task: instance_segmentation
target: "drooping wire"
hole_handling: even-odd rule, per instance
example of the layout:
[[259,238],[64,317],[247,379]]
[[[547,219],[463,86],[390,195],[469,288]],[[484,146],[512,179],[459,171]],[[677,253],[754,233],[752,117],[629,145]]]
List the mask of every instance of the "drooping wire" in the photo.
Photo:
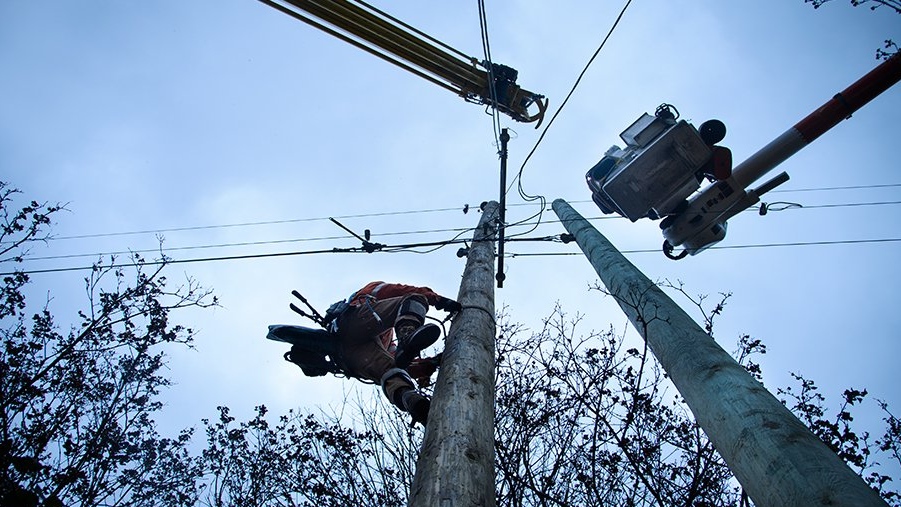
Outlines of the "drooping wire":
[[[537,217],[537,220],[532,230],[540,225],[546,206],[546,199],[543,195],[533,196],[526,193],[523,188],[522,181],[522,174],[527,164],[541,143],[550,128],[570,99],[590,67],[606,44],[609,39],[619,24],[629,6],[632,0],[627,0],[611,27],[598,47],[592,55],[576,79],[569,92],[559,106],[543,130],[535,144],[525,158],[515,178],[519,194],[524,200],[529,202],[537,200],[541,201],[541,208],[536,214],[518,223],[522,223],[527,222]],[[512,188],[512,182],[507,192]]]
[[787,210],[787,209],[802,208],[803,206],[802,204],[790,202],[782,201],[778,201],[769,203],[761,202],[758,213],[762,216],[767,214],[768,212],[773,211],[777,212]]
[[387,247],[382,250],[391,253],[400,252],[407,252],[421,254],[425,254],[433,252],[451,244],[456,244],[460,242],[459,238],[465,233],[473,231],[475,229],[470,228],[462,231],[457,234],[450,239],[443,242],[433,248],[423,251],[415,250],[414,247],[409,246],[401,247]]
[[[520,194],[523,195],[521,178],[523,171],[528,162],[539,146],[552,125],[572,96],[590,67],[617,27],[629,6],[632,0],[627,0],[625,4],[599,46],[591,56],[573,84],[570,90],[545,127],[533,147],[527,155],[522,164],[516,178],[518,183]],[[533,196],[532,198],[526,200],[536,200]]]

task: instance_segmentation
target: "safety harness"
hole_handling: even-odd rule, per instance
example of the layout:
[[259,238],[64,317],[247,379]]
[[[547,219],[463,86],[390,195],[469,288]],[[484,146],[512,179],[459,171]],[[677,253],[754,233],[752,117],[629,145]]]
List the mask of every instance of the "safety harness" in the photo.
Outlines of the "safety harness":
[[[340,317],[352,306],[352,302],[358,298],[359,291],[353,293],[349,296],[330,305],[323,316],[297,290],[291,293],[308,308],[309,313],[293,304],[288,305],[293,311],[311,320],[320,326],[318,329],[292,325],[270,325],[267,338],[291,344],[291,349],[283,355],[285,360],[298,365],[306,376],[315,377],[331,373],[337,376],[351,377],[366,381],[349,373],[339,360],[340,353],[336,338]],[[381,322],[381,318],[375,311],[372,305],[376,293],[386,284],[382,282],[368,294],[362,295],[363,303],[372,311],[376,321]]]
[[[354,305],[358,304],[367,307],[379,323],[383,322],[372,304],[379,290],[387,284],[382,281],[366,294],[361,294],[359,290],[346,298],[330,305],[323,316],[296,290],[291,293],[307,307],[306,311],[292,303],[288,306],[295,312],[315,322],[320,328],[315,328],[293,325],[270,325],[267,338],[273,340],[291,344],[291,349],[284,354],[284,359],[299,366],[306,377],[316,377],[331,374],[342,377],[355,378],[367,383],[375,383],[351,374],[341,361],[337,337],[340,317]],[[417,379],[421,376],[427,379],[437,367],[440,359],[440,355],[433,358],[422,358],[411,364],[411,372],[416,371],[420,375],[413,375]],[[420,324],[426,317],[427,308],[416,301],[410,301],[398,313],[415,315]],[[444,323],[453,315],[448,315],[444,322],[438,321],[443,329]]]

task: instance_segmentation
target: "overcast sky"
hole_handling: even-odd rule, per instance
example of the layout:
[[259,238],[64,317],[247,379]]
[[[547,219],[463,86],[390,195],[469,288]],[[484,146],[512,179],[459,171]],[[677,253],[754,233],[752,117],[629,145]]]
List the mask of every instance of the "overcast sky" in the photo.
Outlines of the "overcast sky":
[[[359,246],[359,242],[327,220],[331,215],[358,233],[369,228],[376,242],[396,244],[446,240],[477,224],[478,214],[461,210],[498,197],[498,161],[490,117],[479,107],[255,1],[5,1],[0,5],[0,174],[29,199],[69,203],[53,228],[59,239],[35,248],[26,269],[89,266],[101,253],[153,250],[159,233],[173,259],[266,254]],[[728,351],[742,332],[764,340],[770,352],[763,358],[765,381],[772,390],[790,383],[789,371],[817,380],[824,394],[836,397],[847,387],[864,388],[901,412],[897,294],[901,248],[901,185],[897,157],[901,88],[894,87],[781,166],[793,179],[763,200],[798,203],[805,207],[761,216],[751,211],[732,219],[721,247],[675,263],[658,252],[662,239],[657,223],[606,218],[592,222],[653,280],[680,280],[691,294],[733,293],[715,335]],[[799,0],[665,2],[636,0],[523,170],[523,187],[527,193],[566,199],[587,218],[601,217],[584,182],[584,173],[637,117],[667,101],[696,126],[710,118],[722,119],[736,163],[743,160],[877,65],[874,54],[886,38],[901,40],[901,17],[883,8],[874,12],[837,0],[817,10]],[[240,416],[262,403],[276,413],[337,402],[348,381],[304,378],[298,368],[281,360],[285,347],[264,339],[268,323],[305,323],[287,309],[296,288],[322,309],[373,279],[424,285],[455,298],[464,264],[452,246],[429,253],[324,254],[180,264],[167,268],[170,281],[192,276],[220,296],[221,309],[173,314],[174,320],[199,329],[195,350],[174,352],[170,374],[176,384],[161,419],[164,432],[196,424],[224,403]],[[488,24],[493,60],[518,69],[520,86],[547,96],[555,112],[622,7],[620,2],[489,1]],[[536,329],[558,301],[569,314],[584,313],[583,330],[626,329],[626,319],[611,300],[587,288],[598,278],[582,255],[507,257],[505,287],[497,291],[497,308],[507,307],[512,319]],[[467,54],[482,58],[477,3],[397,0],[376,5]],[[58,322],[71,322],[83,301],[82,272],[35,274],[32,292],[38,305],[51,289]],[[517,172],[542,131],[501,118],[511,132],[509,173]],[[579,252],[573,243],[508,243],[508,254]],[[538,228],[512,226],[508,233],[540,238],[565,232],[549,211]],[[538,209],[509,194],[508,222],[526,219]],[[879,423],[875,410],[866,424]]]

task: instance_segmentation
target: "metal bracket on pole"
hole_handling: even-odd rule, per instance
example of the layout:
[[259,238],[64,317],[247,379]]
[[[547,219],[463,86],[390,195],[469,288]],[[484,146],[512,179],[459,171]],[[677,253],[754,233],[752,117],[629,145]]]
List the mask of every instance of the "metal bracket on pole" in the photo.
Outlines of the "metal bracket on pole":
[[506,277],[504,270],[504,263],[505,219],[505,201],[506,187],[507,165],[507,144],[510,138],[507,128],[503,128],[500,137],[501,143],[500,160],[501,158],[500,179],[500,185],[498,229],[498,260],[496,278],[498,288],[503,288],[503,283]]
[[385,247],[386,245],[379,243],[373,243],[369,241],[371,237],[369,228],[364,231],[364,237],[361,237],[351,230],[330,216],[328,219],[337,225],[358,239],[362,241],[362,250],[367,253],[372,253]]

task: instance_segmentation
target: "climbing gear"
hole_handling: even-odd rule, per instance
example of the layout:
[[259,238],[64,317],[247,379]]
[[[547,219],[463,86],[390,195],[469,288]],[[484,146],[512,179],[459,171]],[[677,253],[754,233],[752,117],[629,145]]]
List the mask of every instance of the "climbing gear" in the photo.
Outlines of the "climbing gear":
[[414,378],[418,386],[421,388],[429,387],[432,383],[431,376],[437,371],[441,363],[442,353],[439,353],[432,357],[419,358],[415,359],[405,369],[413,379]]
[[435,343],[441,335],[441,330],[436,324],[428,323],[430,324],[421,325],[408,335],[402,336],[398,335],[398,345],[395,354],[395,365],[399,368],[406,368],[415,357],[419,355],[421,351]]
[[424,426],[426,425],[430,404],[429,398],[413,387],[414,385],[413,381],[409,374],[404,370],[399,368],[388,369],[382,377],[380,382],[385,396],[388,397],[388,394],[386,386],[387,381],[393,378],[398,377],[408,382],[409,386],[402,386],[395,390],[393,397],[389,397],[390,402],[402,410],[411,414],[412,418],[411,426],[418,422]]
[[416,389],[410,389],[401,391],[401,400],[404,410],[412,416],[411,426],[415,426],[416,423],[420,423],[424,427],[426,426],[430,407],[430,399]]

